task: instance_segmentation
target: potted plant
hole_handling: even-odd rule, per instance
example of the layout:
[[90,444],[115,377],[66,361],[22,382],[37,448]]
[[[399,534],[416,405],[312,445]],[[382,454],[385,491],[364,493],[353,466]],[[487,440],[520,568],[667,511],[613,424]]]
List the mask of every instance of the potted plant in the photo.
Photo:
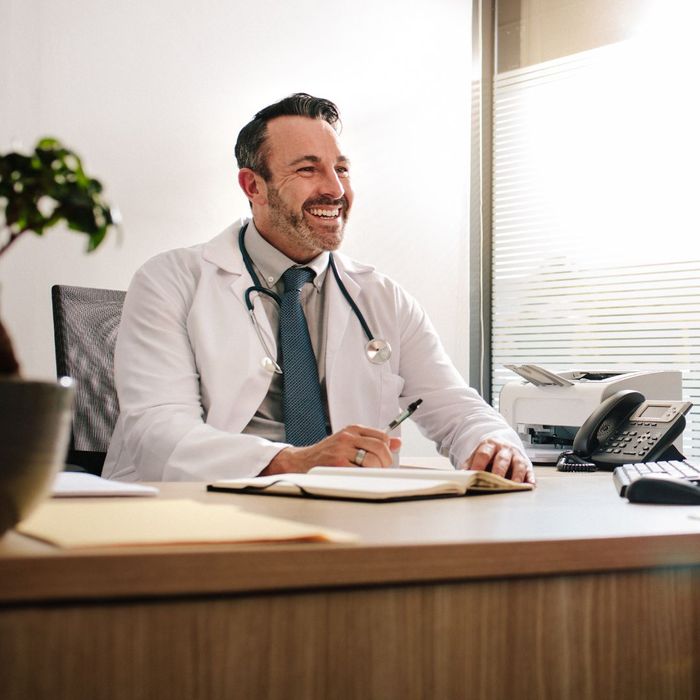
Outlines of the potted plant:
[[[20,378],[20,368],[9,336],[0,320],[0,535],[24,517],[46,492],[54,475],[63,465],[70,435],[72,388],[70,380],[51,382],[26,381]],[[115,213],[103,198],[101,182],[85,174],[80,158],[54,138],[42,138],[30,154],[16,152],[0,153],[0,259],[27,231],[40,235],[59,223],[88,236],[88,252],[95,250],[104,239],[109,229],[117,223]]]

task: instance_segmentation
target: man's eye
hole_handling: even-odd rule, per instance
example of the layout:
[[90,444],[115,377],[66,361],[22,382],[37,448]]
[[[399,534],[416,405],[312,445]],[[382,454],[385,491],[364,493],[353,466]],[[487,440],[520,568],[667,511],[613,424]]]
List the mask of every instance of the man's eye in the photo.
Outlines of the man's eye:
[[342,166],[336,168],[336,170],[337,174],[341,177],[349,177],[350,173],[349,168]]
[[314,166],[306,166],[298,169],[297,172],[306,173],[312,173],[316,170]]

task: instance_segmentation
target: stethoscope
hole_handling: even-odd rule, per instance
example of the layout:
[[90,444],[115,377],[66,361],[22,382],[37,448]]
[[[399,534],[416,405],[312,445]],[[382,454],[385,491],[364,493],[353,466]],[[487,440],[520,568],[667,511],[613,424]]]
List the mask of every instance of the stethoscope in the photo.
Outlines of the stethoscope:
[[[245,223],[241,228],[239,234],[239,247],[247,270],[253,282],[253,286],[247,288],[244,293],[246,306],[253,326],[263,349],[266,355],[261,362],[262,367],[268,372],[282,374],[282,369],[274,359],[260,328],[254,313],[253,293],[264,294],[273,299],[280,307],[281,301],[279,295],[262,285],[258,276],[254,269],[252,260],[245,247],[244,238],[248,223]],[[392,351],[389,342],[374,337],[363,315],[344,285],[337,270],[332,253],[329,253],[329,264],[339,288],[361,325],[368,340],[365,349],[367,357],[372,364],[382,364],[390,359]]]

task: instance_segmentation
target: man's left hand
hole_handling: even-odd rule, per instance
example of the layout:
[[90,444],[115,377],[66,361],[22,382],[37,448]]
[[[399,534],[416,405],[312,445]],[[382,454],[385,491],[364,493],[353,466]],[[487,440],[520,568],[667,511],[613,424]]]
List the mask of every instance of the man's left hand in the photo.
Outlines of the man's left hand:
[[495,474],[502,476],[516,482],[526,482],[534,484],[535,480],[532,464],[529,459],[520,452],[514,445],[495,438],[487,438],[480,443],[466,462],[462,465],[462,469],[468,469],[490,471]]

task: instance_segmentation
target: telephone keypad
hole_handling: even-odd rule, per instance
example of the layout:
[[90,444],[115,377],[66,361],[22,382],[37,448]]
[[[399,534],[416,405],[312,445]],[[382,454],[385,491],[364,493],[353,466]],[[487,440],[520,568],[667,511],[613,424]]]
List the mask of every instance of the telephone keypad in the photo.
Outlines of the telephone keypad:
[[622,430],[615,435],[611,435],[602,447],[604,452],[612,454],[621,454],[632,457],[643,457],[649,453],[658,441],[660,437],[653,428],[657,428],[658,424],[649,422],[649,423],[636,424],[647,428],[642,432],[635,430]]

